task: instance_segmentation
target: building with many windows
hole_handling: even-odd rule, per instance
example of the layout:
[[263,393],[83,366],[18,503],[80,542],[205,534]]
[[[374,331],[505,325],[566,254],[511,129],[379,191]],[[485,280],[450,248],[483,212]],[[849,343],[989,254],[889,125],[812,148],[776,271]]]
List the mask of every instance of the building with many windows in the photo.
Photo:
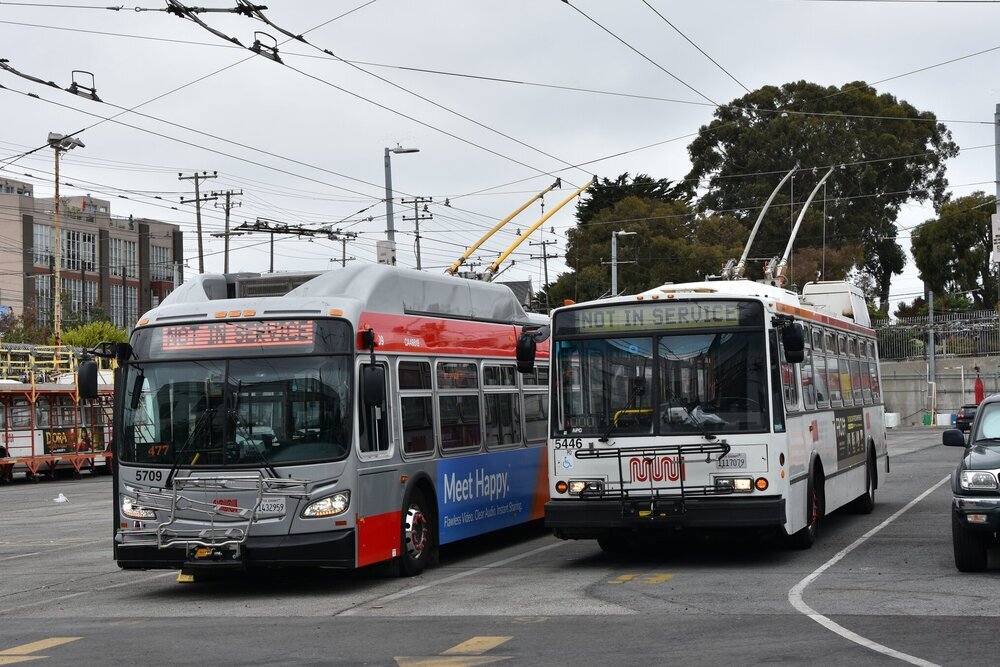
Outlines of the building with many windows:
[[[60,274],[64,308],[63,327],[67,328],[77,321],[87,321],[95,308],[102,308],[117,327],[131,329],[140,314],[156,305],[182,281],[183,244],[182,233],[177,225],[148,219],[116,218],[110,215],[110,202],[87,196],[60,197]],[[53,199],[35,199],[31,184],[0,178],[0,305],[12,308],[15,315],[32,314],[39,323],[51,325],[54,316],[55,236]]]

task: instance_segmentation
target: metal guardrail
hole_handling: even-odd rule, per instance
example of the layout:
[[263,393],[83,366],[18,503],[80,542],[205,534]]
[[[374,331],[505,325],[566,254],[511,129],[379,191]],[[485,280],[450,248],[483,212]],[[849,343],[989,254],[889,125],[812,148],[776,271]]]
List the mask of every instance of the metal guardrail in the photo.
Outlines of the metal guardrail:
[[961,356],[977,356],[1000,355],[1000,315],[994,311],[969,311],[958,313],[935,314],[933,325],[929,324],[927,317],[919,317],[876,320],[871,323],[878,337],[879,355],[881,360],[920,360],[928,357],[929,331],[934,330],[936,355]]

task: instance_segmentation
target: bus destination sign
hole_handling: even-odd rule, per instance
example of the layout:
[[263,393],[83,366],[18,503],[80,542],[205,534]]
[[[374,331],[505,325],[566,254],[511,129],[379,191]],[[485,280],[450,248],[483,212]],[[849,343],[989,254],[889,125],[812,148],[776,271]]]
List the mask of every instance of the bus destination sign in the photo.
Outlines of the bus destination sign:
[[314,342],[315,322],[307,320],[292,320],[288,321],[233,321],[163,326],[161,350],[165,352],[180,352],[198,350],[273,347],[296,347],[311,346]]
[[759,303],[747,301],[703,300],[699,301],[651,302],[636,304],[621,304],[562,312],[557,315],[555,332],[560,335],[637,332],[649,332],[663,330],[693,329],[744,326],[762,323],[762,310]]

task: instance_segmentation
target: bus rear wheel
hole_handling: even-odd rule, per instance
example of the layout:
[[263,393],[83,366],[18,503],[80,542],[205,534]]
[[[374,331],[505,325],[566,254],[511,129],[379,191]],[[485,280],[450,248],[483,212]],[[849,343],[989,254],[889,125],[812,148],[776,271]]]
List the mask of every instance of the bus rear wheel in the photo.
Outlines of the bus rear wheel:
[[875,455],[873,450],[870,450],[865,464],[866,478],[866,483],[865,492],[850,503],[849,508],[853,513],[860,514],[870,514],[874,510],[875,504],[875,480],[876,470]]
[[436,545],[435,528],[435,521],[428,502],[421,490],[414,490],[405,504],[401,524],[401,536],[402,552],[400,556],[400,575],[405,576],[415,576],[422,573],[431,559]]

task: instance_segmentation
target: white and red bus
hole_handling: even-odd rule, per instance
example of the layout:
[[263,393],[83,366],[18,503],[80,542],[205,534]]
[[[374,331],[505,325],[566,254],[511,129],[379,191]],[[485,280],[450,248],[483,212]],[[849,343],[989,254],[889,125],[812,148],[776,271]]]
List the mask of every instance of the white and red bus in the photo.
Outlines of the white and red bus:
[[82,470],[94,472],[107,470],[111,463],[111,418],[112,386],[102,385],[95,400],[82,400],[75,385],[51,383],[27,383],[4,381],[0,386],[0,482],[12,481],[16,473],[22,472],[29,481],[37,481],[43,476],[52,476],[58,469],[69,469],[78,478]]
[[876,341],[860,289],[843,281],[806,284],[802,296],[777,286],[739,279],[664,285],[640,294],[568,306],[554,310],[551,326],[551,429],[549,443],[550,499],[545,508],[546,524],[562,539],[596,539],[604,549],[617,549],[632,539],[681,527],[726,529],[744,527],[782,531],[796,547],[810,547],[823,516],[845,506],[870,513],[882,472],[889,472]]
[[[508,287],[369,264],[324,273],[280,296],[237,296],[247,277],[204,274],[185,284],[140,319],[128,344],[117,349],[114,530],[115,559],[122,568],[183,568],[278,566],[358,567],[394,559],[402,574],[418,574],[435,556],[438,545],[541,518],[546,493],[547,364],[543,361],[530,376],[516,373],[515,342],[523,328],[547,319],[526,314]],[[91,370],[83,369],[80,384],[89,388]]]

